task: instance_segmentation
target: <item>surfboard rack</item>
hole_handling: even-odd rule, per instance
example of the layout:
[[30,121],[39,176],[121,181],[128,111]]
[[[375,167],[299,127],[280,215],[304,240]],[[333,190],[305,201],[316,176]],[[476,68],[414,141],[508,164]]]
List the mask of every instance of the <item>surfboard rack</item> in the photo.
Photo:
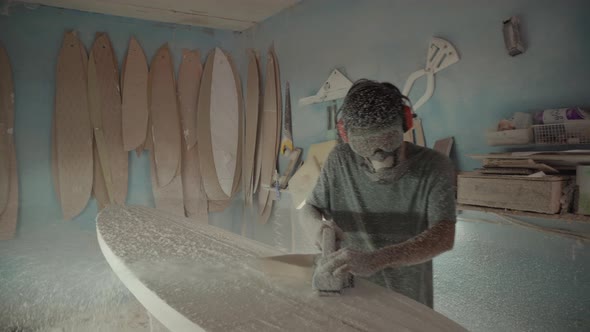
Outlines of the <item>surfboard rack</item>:
[[324,83],[317,93],[313,96],[303,98],[299,99],[299,105],[304,106],[344,98],[349,90],[353,83],[337,69],[334,69],[328,78]]

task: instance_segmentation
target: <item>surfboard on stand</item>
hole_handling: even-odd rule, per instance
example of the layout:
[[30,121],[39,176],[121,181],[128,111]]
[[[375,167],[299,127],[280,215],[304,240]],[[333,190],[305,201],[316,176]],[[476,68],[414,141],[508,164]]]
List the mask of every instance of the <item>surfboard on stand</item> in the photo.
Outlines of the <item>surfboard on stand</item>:
[[[97,150],[99,157],[105,154],[105,158],[100,158],[100,164],[104,175],[107,171],[111,178],[106,187],[111,189],[110,200],[118,204],[125,204],[128,190],[128,155],[123,146],[121,98],[117,65],[111,43],[107,35],[103,33],[98,33],[91,50],[90,61],[96,72],[92,77],[96,79],[96,84],[88,83],[95,86],[97,98],[93,103],[97,110],[100,110],[102,124],[101,135],[95,130],[95,140],[97,144]],[[101,144],[105,151],[101,153]],[[104,139],[103,144],[99,141]],[[103,181],[107,180],[106,176]]]
[[255,190],[254,188],[255,178],[254,174],[260,166],[257,162],[257,154],[259,122],[260,104],[260,81],[258,60],[255,52],[251,49],[248,53],[249,57],[246,93],[245,137],[243,161],[243,182],[245,203],[249,205],[252,201],[252,196]]
[[127,54],[124,61],[121,76],[122,106],[122,120],[123,144],[125,151],[131,151],[140,148],[146,140],[148,120],[148,98],[147,94],[148,86],[148,68],[146,56],[139,42],[132,36],[129,42]]
[[342,296],[321,297],[313,293],[310,278],[312,267],[308,262],[297,268],[305,273],[291,275],[284,273],[273,274],[271,269],[261,265],[258,258],[284,254],[276,249],[209,225],[197,223],[145,207],[110,205],[97,216],[97,237],[100,248],[110,266],[123,283],[155,318],[171,331],[285,331],[289,330],[320,331],[411,331],[421,332],[466,331],[461,326],[431,309],[398,293],[386,289],[359,278],[352,289],[346,289]]
[[230,199],[234,194],[240,179],[240,169],[238,160],[241,148],[239,137],[241,125],[239,95],[236,85],[236,78],[229,59],[221,49],[217,48],[209,53],[204,69],[200,88],[198,106],[197,129],[199,153],[199,163],[205,190],[209,201]]
[[208,223],[208,201],[203,187],[199,165],[199,161],[197,141],[197,105],[199,89],[202,72],[202,67],[200,61],[200,52],[197,50],[191,51],[187,50],[183,50],[182,61],[179,68],[178,81],[178,98],[183,128],[182,153],[182,163],[181,170],[185,216],[203,223]]
[[56,74],[55,121],[55,132],[57,177],[59,182],[59,196],[64,219],[69,220],[81,213],[87,205],[92,190],[93,174],[93,137],[88,107],[87,84],[87,58],[80,41],[74,32],[66,32],[58,59]]
[[16,156],[16,150],[14,138],[14,126],[15,122],[14,105],[14,88],[10,60],[5,49],[0,44],[0,192],[0,240],[7,240],[15,237],[18,217],[18,203],[19,187]]

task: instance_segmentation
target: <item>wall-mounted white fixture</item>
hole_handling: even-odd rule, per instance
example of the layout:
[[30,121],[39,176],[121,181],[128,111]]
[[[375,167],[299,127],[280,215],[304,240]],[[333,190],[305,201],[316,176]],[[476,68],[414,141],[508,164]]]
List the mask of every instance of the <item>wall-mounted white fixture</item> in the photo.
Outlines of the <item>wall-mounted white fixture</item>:
[[458,53],[454,46],[449,42],[441,38],[433,37],[428,50],[426,67],[411,74],[404,85],[403,94],[407,97],[416,80],[425,75],[427,76],[427,86],[424,94],[413,106],[413,110],[415,111],[430,99],[434,92],[434,74],[447,67],[458,62],[460,58]]
[[505,44],[507,51],[510,56],[515,56],[521,54],[525,52],[525,48],[520,29],[520,20],[517,16],[513,16],[503,22],[503,32]]
[[316,94],[316,95],[299,99],[299,105],[303,106],[344,98],[349,90],[353,83],[337,69],[334,69],[328,78]]

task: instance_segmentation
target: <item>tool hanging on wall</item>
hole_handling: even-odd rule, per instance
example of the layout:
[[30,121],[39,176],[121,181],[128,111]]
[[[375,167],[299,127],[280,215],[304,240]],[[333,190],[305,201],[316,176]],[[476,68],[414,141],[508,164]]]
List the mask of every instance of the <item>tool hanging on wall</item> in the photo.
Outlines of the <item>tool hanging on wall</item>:
[[331,140],[336,139],[337,117],[338,106],[336,100],[333,100],[331,104],[327,106],[327,110],[326,108],[327,114],[328,122],[327,126],[326,139]]
[[327,128],[326,139],[331,140],[335,139],[337,135],[336,131],[337,113],[338,107],[337,100],[345,97],[353,83],[337,69],[332,71],[329,77],[324,83],[317,93],[313,96],[302,98],[299,101],[299,105],[302,106],[325,102],[332,101],[326,108],[327,120],[328,121]]
[[284,155],[287,149],[290,151],[293,151],[294,147],[293,143],[292,130],[291,109],[290,96],[290,87],[289,82],[286,82],[285,107],[285,116],[283,124],[283,136],[280,149],[282,155]]
[[302,153],[302,149],[294,146],[292,132],[291,108],[290,87],[289,82],[286,82],[285,103],[285,113],[283,125],[283,138],[281,144],[280,150],[283,155],[289,150],[289,163],[285,172],[277,180],[279,189],[283,189],[287,188],[290,179],[300,164],[300,158]]
[[[413,106],[413,110],[415,111],[428,101],[433,96],[435,85],[434,74],[456,63],[460,60],[458,52],[451,43],[441,38],[433,37],[429,46],[427,57],[426,67],[410,74],[404,86],[402,93],[407,97],[415,81],[423,76],[427,77],[427,85],[425,93],[422,96]],[[414,120],[414,125],[413,129],[407,131],[404,136],[404,140],[413,142],[418,145],[425,146],[425,141],[420,117]]]
[[302,98],[298,101],[300,106],[305,106],[318,103],[340,99],[344,98],[346,94],[352,85],[352,82],[338,70],[336,69],[332,71],[329,77],[324,83],[317,93],[313,96]]

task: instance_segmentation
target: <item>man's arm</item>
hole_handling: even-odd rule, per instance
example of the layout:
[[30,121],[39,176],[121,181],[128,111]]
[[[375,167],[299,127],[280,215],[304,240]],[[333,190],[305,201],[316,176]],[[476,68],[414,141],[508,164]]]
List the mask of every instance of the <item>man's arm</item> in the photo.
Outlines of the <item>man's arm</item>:
[[380,269],[391,267],[399,267],[420,264],[428,261],[440,254],[453,249],[455,234],[455,222],[451,221],[442,221],[415,237],[402,243],[386,247],[381,249],[376,252],[376,263]]
[[430,260],[440,254],[453,248],[455,232],[455,223],[451,221],[441,221],[434,226],[428,229],[417,236],[404,242],[394,245],[388,246],[373,252],[362,252],[347,248],[337,251],[326,258],[327,262],[325,268],[332,271],[336,275],[349,272],[361,276],[370,276],[377,272],[387,268],[394,268],[419,264]]

